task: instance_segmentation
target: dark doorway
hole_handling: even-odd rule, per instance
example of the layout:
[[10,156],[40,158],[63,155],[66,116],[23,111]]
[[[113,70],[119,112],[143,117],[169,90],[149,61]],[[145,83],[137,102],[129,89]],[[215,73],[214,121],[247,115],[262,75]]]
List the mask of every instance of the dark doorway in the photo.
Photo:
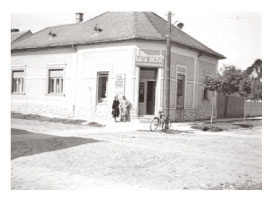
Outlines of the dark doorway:
[[155,90],[156,82],[154,81],[147,81],[147,97],[146,110],[146,114],[152,115],[154,114],[155,104]]

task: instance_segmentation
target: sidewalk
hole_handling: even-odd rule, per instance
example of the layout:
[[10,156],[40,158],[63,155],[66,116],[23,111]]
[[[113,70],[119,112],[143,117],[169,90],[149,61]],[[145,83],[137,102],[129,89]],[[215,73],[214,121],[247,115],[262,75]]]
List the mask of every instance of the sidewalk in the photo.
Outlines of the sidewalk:
[[[140,131],[150,131],[150,124],[152,120],[143,119],[143,121],[140,119],[132,119],[131,122],[114,122],[114,120],[105,120],[101,121],[97,120],[97,124],[98,123],[106,126],[104,127],[97,130],[102,130],[105,132],[119,132]],[[193,125],[207,124],[210,123],[210,120],[200,120],[198,121],[194,121],[174,122],[172,124],[171,129],[176,130],[185,131],[190,130],[188,131],[197,130],[190,127]],[[235,118],[219,119],[215,119],[214,118],[213,123],[221,123],[225,122],[225,123],[238,121],[249,120],[262,119],[262,117],[250,117],[245,119],[243,118]],[[87,124],[88,122],[84,123]]]
[[[239,121],[249,120],[253,120],[257,119],[261,120],[262,119],[261,115],[260,117],[254,117],[238,118],[229,118],[219,119],[215,119],[214,118],[213,123],[230,122]],[[203,120],[205,121],[201,121],[199,122],[210,123],[210,120]]]
[[[74,124],[80,127],[80,125],[86,127],[90,124],[95,124],[92,126],[90,126],[87,128],[94,132],[121,132],[144,131],[150,131],[150,124],[152,120],[152,117],[145,118],[133,119],[129,122],[115,122],[114,119],[105,119],[107,120],[95,119],[90,121],[86,121],[73,119],[63,119],[57,120],[57,118],[44,117],[40,116],[36,117],[35,115],[26,115],[26,117],[21,114],[16,114],[18,115],[11,118],[26,120],[49,121],[48,123],[53,123],[68,124]],[[172,122],[171,129],[175,130],[184,131],[188,131],[197,130],[190,127],[193,125],[209,124],[211,120],[201,120],[199,121]],[[212,123],[221,123],[225,122],[226,123],[238,121],[249,120],[262,119],[262,117],[251,117],[246,119],[240,118],[218,119],[214,119]],[[94,125],[102,125],[105,127],[98,127]]]

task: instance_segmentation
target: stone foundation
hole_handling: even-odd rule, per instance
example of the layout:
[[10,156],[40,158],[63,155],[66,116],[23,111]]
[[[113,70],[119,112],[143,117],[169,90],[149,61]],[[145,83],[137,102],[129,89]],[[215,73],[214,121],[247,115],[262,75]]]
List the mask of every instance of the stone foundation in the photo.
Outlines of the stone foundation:
[[[73,105],[63,105],[47,104],[35,103],[11,102],[11,111],[20,113],[29,114],[34,114],[52,117],[71,118],[81,119],[91,121],[95,121],[99,122],[105,121],[112,120],[112,110],[111,105],[98,105],[91,109],[87,107],[76,107],[74,112]],[[172,121],[184,121],[203,120],[210,119],[211,113],[211,108],[206,108],[202,109],[170,109],[170,116]],[[138,118],[137,113],[137,108],[132,108],[130,111],[131,119],[135,119]],[[216,116],[216,108],[214,108],[214,119]]]
[[[210,119],[211,115],[211,108],[205,108],[203,109],[181,109],[171,110],[170,112],[170,116],[173,122],[174,121],[188,121],[199,120],[203,120]],[[216,116],[216,108],[214,108],[214,119]]]
[[92,109],[88,107],[76,107],[76,112],[75,114],[76,118],[84,119],[90,121],[102,121],[111,120],[112,118],[112,107],[108,105],[98,105]]
[[36,103],[26,102],[28,103],[20,102],[12,102],[11,105],[11,111],[14,112],[26,114],[35,114],[45,116],[54,117],[69,118],[73,117],[73,115],[72,106],[65,105],[45,104],[40,103]]

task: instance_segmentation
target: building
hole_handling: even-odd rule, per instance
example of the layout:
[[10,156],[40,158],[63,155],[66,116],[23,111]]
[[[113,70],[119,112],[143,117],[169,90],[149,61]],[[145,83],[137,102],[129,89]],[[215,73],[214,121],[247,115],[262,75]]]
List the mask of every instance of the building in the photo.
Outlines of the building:
[[[48,27],[22,40],[12,44],[11,57],[12,84],[11,105],[12,111],[16,112],[65,117],[70,117],[88,119],[98,118],[102,119],[111,118],[111,105],[115,95],[125,95],[132,105],[131,113],[133,117],[151,115],[155,114],[164,107],[164,75],[167,25],[167,21],[152,12],[107,12],[83,22],[83,13],[77,13],[76,23],[64,25]],[[202,83],[205,75],[214,74],[217,70],[218,60],[226,57],[209,48],[187,34],[182,30],[172,25],[171,71],[170,82],[170,115],[173,120],[192,120],[209,118],[211,111],[211,93],[205,90]]]
[[31,34],[32,36],[32,32],[30,30],[22,31],[18,30],[20,29],[13,28],[15,29],[11,29],[11,43],[17,42],[26,38],[30,36]]

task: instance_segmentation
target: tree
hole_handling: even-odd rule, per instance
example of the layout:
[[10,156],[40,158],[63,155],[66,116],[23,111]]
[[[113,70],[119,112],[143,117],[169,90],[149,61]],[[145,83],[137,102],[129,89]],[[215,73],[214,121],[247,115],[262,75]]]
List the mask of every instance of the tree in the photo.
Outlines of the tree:
[[261,59],[257,59],[252,65],[245,70],[243,71],[239,69],[238,69],[233,65],[228,66],[224,66],[224,70],[220,78],[221,80],[221,85],[219,89],[218,90],[219,93],[226,95],[235,95],[245,97],[248,99],[255,100],[261,100],[262,98],[262,61]]
[[246,97],[249,97],[250,94],[251,96],[252,90],[251,80],[245,71],[244,73],[243,71],[242,76],[242,80],[240,81],[239,94],[240,96],[248,98]]
[[262,100],[262,60],[260,59],[256,59],[253,64],[244,71],[244,75],[246,75],[246,81],[247,79],[250,83],[251,92],[248,94],[247,98],[253,100]]
[[209,75],[205,77],[204,84],[204,88],[208,90],[212,91],[212,100],[211,115],[211,119],[210,121],[212,125],[213,120],[213,116],[214,100],[214,92],[218,90],[220,88],[221,84],[221,79],[220,75],[213,75],[211,76]]
[[219,90],[220,93],[226,95],[239,95],[240,89],[240,85],[243,78],[242,77],[242,70],[237,69],[235,66],[231,65],[229,66],[224,66],[224,70],[221,77],[221,86]]
[[253,78],[258,79],[256,80],[261,80],[262,78],[262,60],[260,59],[256,59],[258,60],[255,60],[253,64],[244,71]]

